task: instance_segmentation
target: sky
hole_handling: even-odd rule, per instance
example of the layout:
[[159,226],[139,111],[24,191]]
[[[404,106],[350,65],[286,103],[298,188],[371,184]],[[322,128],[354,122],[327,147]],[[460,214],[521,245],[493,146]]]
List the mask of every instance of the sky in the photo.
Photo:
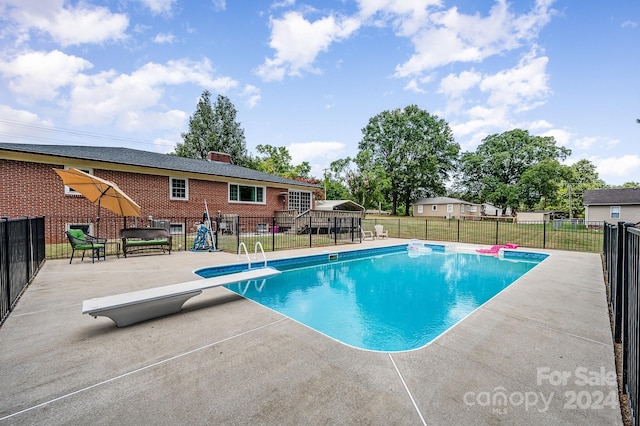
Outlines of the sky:
[[473,151],[486,136],[518,128],[540,136],[553,136],[558,144],[572,150],[567,165],[586,158],[596,165],[600,178],[611,185],[640,181],[640,61],[640,3],[636,0],[592,1],[558,0],[317,0],[313,1],[185,0],[0,0],[0,142],[114,146],[166,153],[174,151],[204,90],[227,96],[238,110],[237,120],[245,131],[248,152],[255,154],[258,143],[287,147],[295,165],[307,160],[318,179],[333,160],[356,156],[363,129],[371,118],[382,112],[415,105],[447,121],[463,151]]

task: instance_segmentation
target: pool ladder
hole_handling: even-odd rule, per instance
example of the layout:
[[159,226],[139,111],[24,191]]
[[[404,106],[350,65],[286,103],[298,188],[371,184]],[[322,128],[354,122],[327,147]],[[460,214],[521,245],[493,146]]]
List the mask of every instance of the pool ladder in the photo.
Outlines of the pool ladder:
[[[263,262],[264,262],[263,267],[267,267],[267,261],[265,253],[262,245],[259,241],[255,243],[254,252],[254,260],[257,260],[258,248],[262,254]],[[242,254],[242,250],[244,247],[244,252],[246,255],[248,262],[248,269],[251,269],[252,264],[250,256],[249,256],[247,248],[244,242],[241,242],[238,248],[238,258],[239,260]]]
[[265,277],[264,279],[260,280],[249,280],[245,282],[240,282],[238,283],[238,287],[240,294],[244,296],[251,285],[251,283],[254,283],[255,288],[257,292],[261,292],[265,285],[267,280]]

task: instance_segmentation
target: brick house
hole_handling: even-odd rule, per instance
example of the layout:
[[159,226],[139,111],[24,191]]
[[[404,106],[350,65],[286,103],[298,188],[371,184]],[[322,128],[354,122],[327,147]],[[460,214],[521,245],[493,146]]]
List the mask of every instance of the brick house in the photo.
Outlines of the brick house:
[[584,190],[583,201],[585,208],[585,221],[606,221],[611,223],[615,223],[620,221],[636,223],[640,223],[640,188],[623,188],[615,189],[610,189]]
[[[115,183],[128,195],[141,206],[142,218],[203,217],[205,199],[211,214],[250,216],[273,216],[277,210],[295,210],[301,213],[314,207],[314,192],[318,186],[284,178],[231,164],[229,156],[212,152],[208,161],[180,157],[126,148],[105,147],[0,143],[0,179],[2,186],[0,193],[0,217],[19,217],[23,216],[96,217],[96,207],[79,194],[63,185],[53,168],[77,168]],[[101,216],[113,215],[105,210]]]

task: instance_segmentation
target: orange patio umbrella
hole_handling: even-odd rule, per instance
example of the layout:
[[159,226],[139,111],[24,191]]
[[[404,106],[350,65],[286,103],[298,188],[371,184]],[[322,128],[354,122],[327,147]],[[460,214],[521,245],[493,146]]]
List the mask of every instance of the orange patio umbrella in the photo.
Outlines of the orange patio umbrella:
[[61,170],[63,169],[53,169],[62,179],[63,183],[79,193],[98,206],[97,222],[99,223],[100,217],[100,210],[103,207],[121,216],[132,216],[137,217],[141,216],[141,207],[127,195],[114,183],[75,169]]

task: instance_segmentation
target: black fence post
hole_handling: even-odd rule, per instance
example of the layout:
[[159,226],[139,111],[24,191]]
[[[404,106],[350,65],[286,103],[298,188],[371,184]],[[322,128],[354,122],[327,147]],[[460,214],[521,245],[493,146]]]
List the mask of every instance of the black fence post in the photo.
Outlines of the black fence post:
[[628,358],[630,334],[628,325],[629,323],[628,319],[630,314],[629,311],[632,305],[629,295],[630,287],[629,265],[631,261],[631,251],[629,242],[630,236],[628,229],[634,227],[635,223],[624,223],[623,228],[623,235],[624,237],[622,257],[624,258],[624,264],[622,272],[622,283],[623,281],[622,297],[623,317],[621,322],[623,331],[622,336],[622,358],[623,386],[627,383]]
[[272,251],[274,251],[276,250],[275,246],[276,242],[275,233],[276,235],[276,218],[274,215],[272,218],[271,231],[272,229]]
[[351,220],[350,230],[351,232],[351,241],[354,242],[355,240],[355,223],[354,219],[355,219],[352,215]]
[[[183,230],[183,242],[184,240],[183,249],[187,251],[187,234],[188,230],[187,225],[187,217],[184,217]],[[216,227],[215,240],[215,244],[216,248],[218,247],[217,242],[217,232],[218,226],[219,224],[217,222]]]
[[546,248],[546,222],[547,221],[543,220],[543,248]]
[[311,249],[312,245],[312,232],[313,234],[312,225],[312,218],[313,217],[309,216],[308,231],[309,229],[309,246]]
[[235,222],[236,238],[237,242],[235,252],[238,252],[240,245],[240,217],[239,215],[235,217]]
[[499,222],[501,222],[497,219],[496,218],[496,223],[495,244],[498,245],[499,243]]
[[457,222],[457,242],[460,242],[460,220],[458,217]]
[[29,217],[25,217],[26,232],[25,245],[25,260],[27,272],[27,281],[31,281],[33,270],[33,266],[32,251],[34,239],[32,233],[32,222]]
[[0,257],[0,271],[2,275],[0,278],[0,295],[2,296],[2,300],[0,300],[0,324],[9,313],[11,304],[9,278],[10,280],[9,269],[9,251],[8,218],[3,216],[0,220],[0,237],[3,237],[0,241],[1,246]]
[[621,343],[622,335],[621,331],[622,325],[622,300],[623,294],[624,276],[622,272],[624,269],[624,262],[625,254],[624,250],[625,246],[625,230],[624,222],[618,222],[617,231],[617,263],[616,267],[617,271],[616,276],[616,284],[614,322],[614,338],[617,343]]

